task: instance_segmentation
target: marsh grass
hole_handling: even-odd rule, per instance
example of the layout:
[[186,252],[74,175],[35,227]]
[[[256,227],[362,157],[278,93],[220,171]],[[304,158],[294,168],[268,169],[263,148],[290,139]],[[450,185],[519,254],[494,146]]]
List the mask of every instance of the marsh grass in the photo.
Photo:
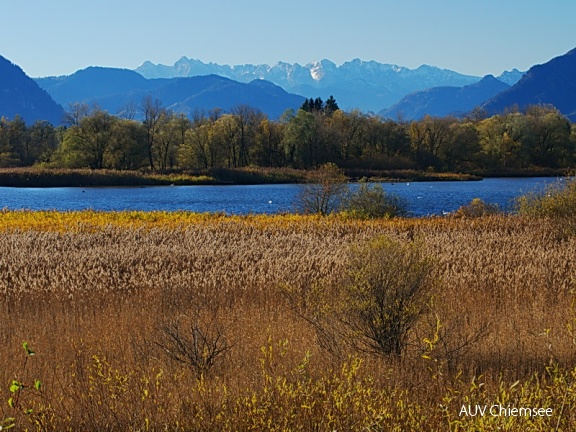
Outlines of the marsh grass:
[[135,171],[101,170],[79,169],[52,169],[51,168],[10,168],[0,169],[0,185],[11,187],[95,187],[118,186],[144,186],[177,184],[181,185],[212,184],[220,183],[214,178],[205,174],[182,173],[178,174],[170,173],[155,173]]
[[543,190],[544,191],[527,193],[517,198],[516,202],[517,212],[524,216],[537,217],[568,218],[574,218],[576,209],[576,182],[573,178],[552,183]]
[[[161,430],[178,431],[323,430],[569,430],[576,421],[575,358],[576,237],[557,238],[553,221],[495,215],[471,219],[353,220],[335,217],[267,216],[231,217],[185,213],[11,212],[0,212],[0,385],[0,416],[11,417],[8,386],[17,373],[22,381],[42,380],[44,398],[33,407],[35,415],[18,417],[18,430],[96,431]],[[408,332],[404,355],[392,358],[364,353],[343,342],[339,319],[326,328],[339,352],[331,352],[310,316],[330,305],[330,295],[348,269],[351,251],[381,235],[398,242],[417,240],[434,263],[431,273],[438,282],[420,318]],[[201,328],[205,335],[221,335],[229,346],[203,373],[166,353],[166,327],[180,317],[184,329]],[[501,404],[555,409],[551,418],[459,417],[461,404]],[[28,341],[36,352],[21,377],[22,341]],[[287,285],[295,293],[307,293],[307,297],[286,295]]]
[[286,168],[269,168],[251,167],[230,169],[224,168],[217,168],[209,170],[191,171],[136,171],[104,169],[100,170],[82,169],[68,169],[37,167],[17,167],[13,168],[0,168],[0,186],[17,187],[80,187],[135,186],[172,185],[250,184],[293,183],[301,182],[310,176],[310,172]]

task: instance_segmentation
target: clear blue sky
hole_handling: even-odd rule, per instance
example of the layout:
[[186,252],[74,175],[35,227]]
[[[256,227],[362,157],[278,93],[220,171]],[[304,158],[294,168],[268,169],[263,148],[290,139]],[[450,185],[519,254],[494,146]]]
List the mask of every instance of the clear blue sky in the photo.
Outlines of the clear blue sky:
[[215,1],[173,0],[102,0],[91,2],[79,0],[0,0],[0,54],[17,64],[33,77],[68,74],[90,65],[135,68],[146,60],[171,65],[182,56],[224,64],[264,63],[271,64],[281,61],[304,64],[326,58],[338,64],[356,58],[396,64],[412,68],[427,64],[475,75],[497,74],[515,67],[524,70],[535,64],[543,63],[576,47],[576,0],[294,0],[281,2],[275,0]]

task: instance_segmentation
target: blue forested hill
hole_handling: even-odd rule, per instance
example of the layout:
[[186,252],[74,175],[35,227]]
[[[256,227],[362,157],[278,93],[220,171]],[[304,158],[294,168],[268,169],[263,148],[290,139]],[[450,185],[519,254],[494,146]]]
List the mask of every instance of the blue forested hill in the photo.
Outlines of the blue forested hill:
[[573,121],[576,121],[576,48],[563,55],[555,58],[546,63],[534,66],[528,70],[521,80],[508,90],[497,95],[482,106],[490,115],[504,112],[508,108],[516,106],[521,110],[529,105],[540,104],[550,104],[554,106]]
[[18,115],[30,124],[40,120],[44,120],[56,125],[62,122],[64,113],[63,108],[54,101],[48,93],[38,86],[36,82],[25,74],[22,69],[5,58],[0,55],[0,117],[5,117],[11,119]]
[[383,117],[395,119],[400,117],[407,120],[418,120],[427,115],[441,117],[449,115],[461,116],[467,113],[495,95],[509,88],[509,85],[500,81],[491,75],[488,75],[478,82],[473,84],[462,87],[437,87],[426,90],[413,93],[405,97],[398,103],[387,109],[380,112]]
[[145,97],[151,96],[160,100],[165,107],[188,115],[197,110],[209,110],[218,107],[228,112],[236,106],[244,104],[260,110],[272,118],[278,118],[287,108],[297,109],[303,104],[304,97],[288,93],[281,88],[269,82],[258,80],[248,83],[242,83],[223,77],[212,75],[183,78],[170,78],[148,79],[133,71],[123,69],[91,67],[68,76],[37,79],[38,84],[53,96],[55,100],[66,107],[75,102],[94,103],[113,114],[121,113],[128,105],[138,106]]

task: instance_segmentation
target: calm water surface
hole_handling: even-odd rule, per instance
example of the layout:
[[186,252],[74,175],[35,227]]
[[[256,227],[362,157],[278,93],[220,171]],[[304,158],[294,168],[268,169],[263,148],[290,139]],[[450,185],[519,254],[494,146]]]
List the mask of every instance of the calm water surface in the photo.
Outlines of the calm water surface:
[[[154,210],[167,211],[183,210],[199,212],[225,212],[229,214],[270,213],[290,212],[299,187],[295,185],[256,185],[252,186],[176,186],[138,187],[74,188],[14,188],[0,187],[0,206],[10,209],[57,210],[61,211],[90,209],[105,211],[134,210],[150,211]],[[385,190],[403,197],[407,202],[409,210],[414,216],[437,215],[453,211],[462,205],[467,204],[474,198],[479,198],[488,203],[498,204],[503,209],[510,210],[512,201],[518,195],[539,189],[550,183],[559,180],[552,178],[494,178],[471,182],[437,182],[381,183]],[[353,184],[349,186],[353,190],[359,186]]]

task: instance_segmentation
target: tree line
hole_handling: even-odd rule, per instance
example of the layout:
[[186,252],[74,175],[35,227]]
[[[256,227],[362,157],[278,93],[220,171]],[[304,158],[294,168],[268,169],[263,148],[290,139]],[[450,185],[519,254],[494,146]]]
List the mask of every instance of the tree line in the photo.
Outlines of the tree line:
[[562,168],[574,166],[576,160],[576,127],[553,106],[532,106],[522,112],[514,108],[505,114],[489,117],[478,108],[464,118],[427,116],[419,121],[390,120],[358,111],[343,112],[332,97],[325,102],[319,98],[306,100],[298,111],[288,110],[277,120],[272,120],[258,110],[245,105],[239,105],[227,113],[220,109],[197,111],[188,116],[170,111],[157,100],[147,97],[137,106],[133,106],[116,116],[95,106],[79,103],[70,106],[63,126],[56,127],[42,120],[28,126],[20,116],[10,120],[0,118],[0,167],[43,165],[47,167],[134,170],[204,170],[223,167],[230,168],[253,166],[310,169],[331,161],[342,168],[379,169],[412,169],[459,172],[498,171],[539,167]]

